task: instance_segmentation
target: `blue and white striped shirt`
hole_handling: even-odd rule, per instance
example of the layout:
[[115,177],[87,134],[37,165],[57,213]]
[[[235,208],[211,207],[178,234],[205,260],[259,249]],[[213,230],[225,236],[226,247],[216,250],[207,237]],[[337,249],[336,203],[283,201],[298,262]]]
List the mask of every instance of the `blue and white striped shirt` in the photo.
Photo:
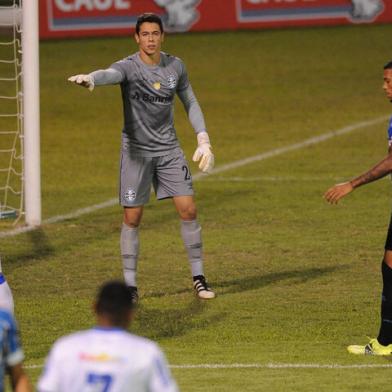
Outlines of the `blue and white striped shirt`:
[[19,335],[16,323],[12,315],[7,311],[3,309],[0,309],[0,343],[1,347],[0,356],[0,391],[4,391],[4,381],[5,371],[6,367],[11,367],[23,362],[24,356],[20,343]]

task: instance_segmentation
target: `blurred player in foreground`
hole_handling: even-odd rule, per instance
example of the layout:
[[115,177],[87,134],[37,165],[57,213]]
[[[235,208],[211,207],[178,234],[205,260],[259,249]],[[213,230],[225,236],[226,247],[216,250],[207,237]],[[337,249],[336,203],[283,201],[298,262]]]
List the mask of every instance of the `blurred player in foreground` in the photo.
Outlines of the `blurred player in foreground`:
[[7,281],[6,281],[5,277],[2,272],[1,257],[0,260],[0,307],[1,309],[6,310],[12,314],[14,313],[14,302],[12,293]]
[[5,379],[5,373],[9,372],[12,388],[12,390],[18,392],[28,392],[32,391],[28,378],[23,369],[22,364],[24,357],[24,355],[20,344],[19,335],[16,323],[13,317],[14,305],[13,297],[10,288],[3,275],[1,269],[1,259],[0,262],[0,349],[0,391],[4,391],[5,387],[4,383]]
[[20,344],[18,331],[16,323],[11,313],[4,309],[0,308],[0,343],[1,347],[0,356],[0,391],[4,391],[5,372],[9,373],[11,382],[12,390],[16,392],[31,392],[32,390],[28,378],[23,369],[22,363],[24,358],[24,355]]
[[134,304],[129,299],[128,287],[122,282],[113,281],[103,285],[98,294],[95,309],[97,324],[95,328],[79,332],[60,338],[54,345],[46,361],[45,369],[39,380],[37,388],[39,392],[82,392],[95,391],[118,392],[178,392],[177,386],[171,376],[163,353],[153,341],[130,334],[126,330],[132,321]]
[[138,229],[143,213],[143,207],[149,200],[151,185],[153,185],[158,199],[172,198],[181,221],[181,234],[187,251],[193,278],[193,285],[198,296],[203,299],[210,299],[216,296],[207,284],[203,270],[201,228],[197,220],[196,207],[193,196],[192,178],[189,167],[176,135],[173,116],[175,95],[177,94],[182,102],[197,136],[198,146],[193,156],[194,161],[200,161],[199,168],[206,173],[210,172],[214,165],[214,157],[202,112],[190,84],[184,63],[178,58],[160,51],[164,36],[162,20],[156,14],[143,14],[138,19],[136,25],[135,39],[139,47],[138,52],[112,64],[108,69],[95,71],[91,73],[71,76],[69,81],[93,90],[95,86],[120,84],[122,93],[124,118],[124,126],[122,134],[122,148],[120,174],[120,203],[124,208],[124,216],[120,239],[125,281],[128,285],[132,301],[137,303],[138,297],[136,274],[139,251],[139,238]]
[[[385,251],[381,267],[383,283],[381,309],[381,324],[378,337],[370,340],[369,344],[363,345],[352,345],[347,348],[350,353],[355,354],[388,355],[392,355],[392,215],[391,220],[388,230],[385,246]],[[348,182],[338,184],[329,189],[324,195],[326,200],[332,204],[336,204],[339,200],[359,187],[381,178],[392,172],[392,118],[391,118],[388,131],[389,146],[388,151],[388,155],[371,169],[365,173]],[[384,65],[384,79],[383,88],[386,93],[388,99],[392,102],[392,61]]]

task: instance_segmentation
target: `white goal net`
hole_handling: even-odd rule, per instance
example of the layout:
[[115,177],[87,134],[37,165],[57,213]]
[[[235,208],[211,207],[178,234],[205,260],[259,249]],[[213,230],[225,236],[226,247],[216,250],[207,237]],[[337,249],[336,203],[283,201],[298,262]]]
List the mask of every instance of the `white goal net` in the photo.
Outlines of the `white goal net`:
[[16,221],[24,214],[23,207],[23,175],[24,171],[23,148],[23,128],[22,95],[21,87],[22,81],[21,36],[19,0],[0,0],[0,219],[12,218]]

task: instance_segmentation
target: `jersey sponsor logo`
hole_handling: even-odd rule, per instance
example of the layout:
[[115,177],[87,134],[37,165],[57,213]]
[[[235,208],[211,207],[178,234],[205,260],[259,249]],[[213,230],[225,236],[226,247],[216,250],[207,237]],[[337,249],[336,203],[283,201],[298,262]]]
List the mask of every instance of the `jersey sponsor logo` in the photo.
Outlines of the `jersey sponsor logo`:
[[81,352],[83,353],[79,353],[79,358],[81,361],[98,362],[123,362],[124,360],[123,358],[119,357],[110,356],[109,354],[103,353],[97,354],[85,353]]
[[165,24],[165,29],[171,31],[187,31],[199,20],[200,16],[199,12],[195,9],[201,0],[154,0],[156,4],[160,7],[164,8],[166,14],[163,19]]
[[237,4],[237,18],[240,23],[253,22],[275,22],[316,20],[327,19],[345,19],[353,23],[372,22],[384,11],[384,0],[236,0]]
[[124,198],[125,200],[131,202],[129,201],[134,201],[136,198],[136,191],[132,190],[134,189],[128,188],[130,189],[127,189],[124,195]]
[[145,102],[154,103],[158,102],[159,103],[169,103],[173,101],[173,97],[171,96],[157,96],[151,95],[146,93],[140,94],[136,91],[132,96],[131,94],[131,99],[136,100],[140,100]]
[[168,77],[167,81],[168,85],[168,86],[170,89],[174,89],[176,87],[177,83],[177,81],[175,75],[171,74]]

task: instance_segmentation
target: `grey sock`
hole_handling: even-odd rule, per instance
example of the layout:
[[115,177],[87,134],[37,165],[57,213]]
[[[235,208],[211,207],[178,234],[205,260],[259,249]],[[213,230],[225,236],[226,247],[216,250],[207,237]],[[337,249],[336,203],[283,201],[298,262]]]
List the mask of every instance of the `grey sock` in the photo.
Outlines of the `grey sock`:
[[123,223],[121,231],[120,243],[121,253],[123,264],[123,271],[125,283],[129,286],[137,287],[136,280],[136,275],[137,265],[139,250],[139,243],[138,228],[133,228]]
[[185,246],[187,251],[193,277],[194,276],[203,275],[202,247],[201,230],[200,226],[196,220],[190,221],[185,221],[181,220],[181,233],[183,240]]

